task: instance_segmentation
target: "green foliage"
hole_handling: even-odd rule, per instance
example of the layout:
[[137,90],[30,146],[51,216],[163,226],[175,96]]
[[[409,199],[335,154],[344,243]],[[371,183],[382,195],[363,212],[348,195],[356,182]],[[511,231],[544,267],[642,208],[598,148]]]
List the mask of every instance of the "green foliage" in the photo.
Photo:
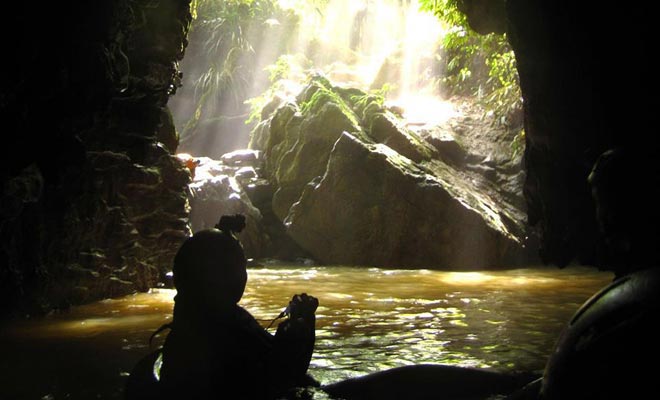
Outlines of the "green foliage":
[[377,94],[371,93],[367,93],[367,94],[351,96],[351,101],[354,107],[358,110],[364,110],[370,103],[374,103],[381,107],[384,107],[385,99],[383,96]]
[[420,8],[423,11],[431,12],[441,20],[449,24],[450,26],[467,27],[467,19],[465,15],[458,10],[458,0],[419,0]]
[[466,17],[458,8],[458,0],[420,0],[420,8],[424,11],[431,12],[448,26],[448,31],[443,41],[445,73],[441,83],[444,89],[451,94],[462,95],[476,95],[487,109],[496,115],[499,122],[505,125],[512,126],[519,124],[522,107],[522,100],[514,54],[509,44],[505,34],[494,34],[480,35],[469,27]]
[[215,19],[227,19],[231,20],[238,16],[245,22],[252,18],[256,18],[260,15],[271,15],[278,6],[277,0],[195,0],[195,10],[198,18],[208,21]]
[[375,89],[371,90],[371,94],[378,96],[383,99],[383,103],[386,98],[387,98],[388,94],[396,89],[396,85],[395,85],[388,83],[384,83],[381,87],[380,89]]
[[268,96],[264,94],[265,95],[255,97],[245,100],[245,104],[246,104],[250,107],[250,111],[245,123],[249,125],[259,121],[261,118],[261,113],[263,109],[269,102],[272,96]]
[[379,89],[372,89],[367,93],[355,88],[346,89],[334,86],[314,68],[314,63],[302,54],[291,55],[287,54],[279,57],[275,63],[266,67],[271,84],[268,90],[256,97],[246,100],[246,104],[250,105],[251,109],[247,124],[260,120],[263,108],[278,96],[284,97],[293,95],[298,93],[286,93],[283,87],[287,81],[315,83],[313,93],[309,91],[301,96],[301,113],[316,112],[317,105],[329,102],[337,104],[352,119],[353,113],[362,116],[366,109],[376,107],[382,110],[388,93],[395,88],[387,82]]
[[307,58],[304,54],[299,53],[297,54],[286,54],[279,56],[277,60],[272,64],[265,67],[265,69],[268,73],[269,80],[272,85],[276,85],[284,80],[302,80],[306,78],[309,72],[313,67],[313,62]]
[[263,108],[277,96],[284,97],[292,94],[287,92],[284,86],[287,81],[302,81],[308,77],[308,74],[312,67],[312,62],[302,54],[285,54],[280,56],[274,63],[265,67],[265,70],[268,74],[270,85],[266,91],[257,96],[247,99],[244,103],[250,106],[249,118],[245,121],[248,125],[260,120]]
[[190,5],[195,18],[191,35],[204,39],[198,56],[199,72],[193,77],[195,109],[182,131],[182,139],[185,140],[192,136],[201,120],[217,117],[216,113],[220,102],[236,114],[245,113],[245,103],[255,82],[255,74],[261,72],[256,68],[258,63],[254,46],[262,41],[266,30],[274,25],[288,27],[295,26],[297,22],[295,14],[280,7],[277,0],[196,0]]
[[300,105],[300,111],[303,115],[314,114],[318,113],[323,106],[330,103],[336,105],[341,111],[351,122],[355,126],[359,126],[359,120],[347,102],[337,92],[335,87],[330,84],[328,80],[320,76],[315,76],[311,78],[313,83],[311,97],[308,92],[304,94],[304,97],[308,97],[308,99],[302,101]]
[[321,14],[323,13],[330,0],[283,0],[279,2],[284,6],[296,10],[301,14],[311,11]]

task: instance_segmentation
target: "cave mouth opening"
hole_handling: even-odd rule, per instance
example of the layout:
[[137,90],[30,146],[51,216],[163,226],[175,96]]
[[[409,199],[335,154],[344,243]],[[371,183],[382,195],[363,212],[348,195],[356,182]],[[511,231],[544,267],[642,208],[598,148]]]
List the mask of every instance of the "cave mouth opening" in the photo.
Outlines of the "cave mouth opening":
[[[521,162],[524,138],[522,104],[513,54],[504,35],[475,33],[457,8],[438,9],[436,2],[391,0],[353,1],[274,1],[258,2],[199,2],[182,65],[183,84],[168,103],[180,135],[179,153],[193,174],[190,223],[193,232],[214,226],[223,214],[246,214],[247,228],[241,237],[250,258],[309,259],[325,264],[475,269],[529,260],[522,185],[524,178]],[[334,237],[335,248],[322,249],[322,236]],[[422,173],[430,183],[431,191],[413,180]],[[412,239],[421,231],[428,240]],[[440,208],[458,210],[447,216]],[[345,255],[339,248],[355,248]],[[399,227],[390,233],[384,226]]]
[[[169,105],[180,139],[179,152],[219,159],[224,153],[248,147],[252,130],[259,121],[262,109],[275,97],[289,99],[299,95],[311,75],[320,74],[336,85],[383,97],[387,105],[397,111],[408,126],[414,129],[431,128],[463,115],[468,105],[489,103],[487,107],[471,111],[470,116],[485,114],[515,130],[519,136],[513,146],[521,147],[522,109],[513,54],[499,35],[491,34],[481,41],[456,9],[438,11],[438,5],[424,0],[373,0],[365,1],[271,0],[254,5],[247,2],[200,2],[196,9],[185,57],[182,62],[183,86],[170,98]],[[508,81],[498,88],[497,81]]]
[[[30,342],[29,338],[25,337],[19,340],[3,340],[7,345],[18,349],[15,353],[14,361],[7,362],[3,366],[6,370],[10,370],[14,375],[7,373],[2,375],[9,376],[11,380],[15,376],[20,375],[24,377],[28,376],[32,378],[35,376],[52,378],[47,384],[53,383],[54,387],[63,392],[63,395],[67,395],[69,388],[65,386],[62,382],[76,381],[72,384],[79,385],[81,381],[86,383],[85,387],[75,386],[79,389],[85,391],[85,398],[99,394],[97,393],[90,394],[89,391],[93,390],[95,380],[80,379],[79,374],[71,374],[70,371],[86,372],[93,375],[97,378],[101,377],[107,385],[107,376],[114,376],[115,379],[111,382],[112,386],[107,393],[113,393],[119,396],[120,386],[127,372],[127,368],[131,367],[138,356],[144,349],[144,339],[161,321],[153,321],[153,325],[135,328],[132,332],[136,334],[133,341],[127,341],[125,336],[116,333],[111,329],[120,325],[117,319],[121,320],[125,316],[115,308],[116,303],[109,302],[103,302],[108,307],[102,312],[94,312],[94,316],[91,319],[87,316],[79,316],[79,319],[71,318],[68,322],[72,322],[70,326],[75,326],[76,332],[82,332],[81,336],[75,336],[73,340],[68,336],[53,337],[49,335],[57,336],[47,329],[40,331],[33,329],[28,320],[26,331],[37,335],[46,331],[46,338],[39,343]],[[23,394],[25,389],[35,392],[35,396],[46,397],[53,397],[48,393],[54,393],[52,387],[31,384],[35,382],[25,382],[22,386],[16,385],[11,385],[7,386],[2,390],[7,390],[16,391],[18,397]],[[578,304],[589,294],[602,285],[601,281],[584,288],[580,288],[575,298],[569,302],[565,301],[559,301],[558,303],[568,307],[569,308]],[[484,276],[480,273],[459,273],[459,275],[451,275],[451,281],[457,281],[461,280],[468,285],[472,282],[477,282],[482,283]],[[477,165],[482,165],[487,173],[491,173],[493,169],[487,169],[493,165],[493,158],[477,158],[468,162],[472,169]],[[493,332],[493,327],[498,327],[497,332],[501,331],[501,327],[509,326],[514,327],[514,323],[506,323],[507,319],[503,317],[503,321],[493,321],[489,320],[484,332]],[[105,360],[111,360],[118,363],[101,365],[100,368],[108,367],[108,373],[102,372],[95,368],[90,368],[90,366],[99,367],[99,355],[107,354],[107,357],[100,357]],[[574,284],[574,280],[566,276],[560,284],[562,293],[566,293]],[[461,307],[472,305],[478,306],[479,302],[473,301],[471,297],[461,297],[456,300]],[[38,359],[46,353],[52,354],[55,358],[52,363],[37,362],[32,361]],[[557,301],[556,289],[552,289],[548,294],[547,300],[544,300],[544,304],[551,304]],[[99,275],[95,271],[91,272],[80,268],[71,271],[86,275],[84,277],[95,278]],[[95,252],[83,254],[91,261],[98,260],[104,261],[104,257]],[[147,309],[140,304],[135,304],[132,298],[127,298],[129,306],[132,310],[144,310]],[[487,307],[499,310],[500,300],[499,293],[495,290],[493,298],[493,307]],[[514,278],[510,279],[507,277],[506,281],[511,282],[517,285],[525,283],[528,277]],[[412,288],[417,291],[420,280],[415,279],[406,285],[406,289]],[[34,368],[29,375],[22,372],[26,370],[20,367],[37,365],[39,367],[35,372]],[[57,313],[48,317],[46,321],[52,321],[60,317],[67,319],[66,315]],[[107,346],[97,344],[99,338],[105,340],[109,335],[111,344]],[[239,116],[235,120],[243,126],[244,117],[240,114],[227,114],[230,116]],[[527,305],[526,301],[521,301],[519,297],[513,297],[513,301],[515,305]],[[71,368],[66,368],[61,362],[62,358],[71,361],[73,364]],[[26,357],[26,353],[21,352],[20,349],[27,349],[32,351],[33,357]],[[424,311],[418,314],[420,320],[425,321],[428,317]],[[63,349],[58,346],[62,342],[72,343],[72,347],[66,347]],[[446,325],[450,328],[462,327],[461,323]],[[104,223],[109,226],[114,227],[114,225],[105,223],[106,219],[98,218],[99,224]],[[532,332],[536,338],[539,332],[548,333],[542,328],[537,331]],[[278,25],[279,20],[273,20],[268,23],[274,27]],[[125,284],[125,282],[113,278],[109,280],[116,283]],[[453,299],[457,297],[454,292],[448,294],[448,299]],[[566,315],[559,315],[556,320],[565,321]],[[116,288],[112,288],[102,293],[115,293]],[[521,290],[517,290],[518,286],[516,286],[516,290],[511,291],[516,294],[527,291]],[[88,285],[91,289],[90,292],[97,290],[96,286]],[[63,381],[59,381],[62,375],[70,380]],[[604,280],[608,280],[610,276],[601,276],[599,278]],[[110,327],[110,333],[102,329],[105,326]],[[468,340],[472,340],[473,335],[464,335]],[[274,282],[270,276],[265,279],[270,283]],[[127,157],[118,157],[120,161],[130,159]],[[132,229],[130,238],[134,240],[135,236]],[[456,312],[450,312],[450,317],[458,313],[458,307]],[[536,299],[535,293],[531,291],[528,294],[532,296]],[[169,299],[168,302],[163,304],[167,307],[172,303]],[[341,315],[350,316],[349,312],[339,313]],[[164,314],[159,312],[156,318],[161,318]],[[140,177],[150,178],[148,174],[140,175]],[[430,301],[437,300],[438,296],[435,295]],[[108,270],[107,266],[102,265],[102,270]],[[138,192],[139,197],[149,197],[143,195]],[[362,344],[361,342],[356,344],[359,349]],[[495,348],[494,352],[499,353],[499,348]],[[78,355],[78,357],[71,357],[72,353]],[[241,102],[235,99],[236,104],[242,104]],[[78,295],[85,292],[79,291],[75,293]],[[85,287],[79,287],[75,288],[87,290]],[[571,282],[566,288],[565,282]],[[240,58],[240,54],[237,51],[236,56]],[[393,271],[386,271],[386,275],[391,273]],[[563,273],[568,270],[563,270],[557,273]],[[526,324],[521,324],[518,326],[529,326]],[[101,212],[98,216],[102,217],[104,216]],[[493,324],[490,322],[505,322]],[[494,339],[500,339],[500,337],[495,336]],[[56,370],[59,374],[52,374]],[[360,282],[359,278],[353,281]],[[103,349],[103,352],[99,352],[98,349]],[[66,239],[70,236],[63,235]],[[136,171],[134,168],[128,171]],[[101,294],[101,288],[97,291]],[[436,307],[445,309],[448,307]],[[23,335],[22,331],[17,335]],[[411,354],[414,360],[415,354]],[[191,50],[195,47],[193,43]],[[128,165],[131,169],[134,166]],[[276,284],[270,287],[277,287]],[[183,89],[179,94],[183,94]],[[113,211],[118,209],[113,207]],[[76,343],[81,345],[76,347]],[[17,378],[16,382],[21,382]],[[307,280],[303,281],[306,285]],[[106,192],[112,192],[110,189]],[[83,297],[74,297],[77,299]],[[83,265],[86,267],[90,265]],[[20,346],[16,345],[18,342]]]

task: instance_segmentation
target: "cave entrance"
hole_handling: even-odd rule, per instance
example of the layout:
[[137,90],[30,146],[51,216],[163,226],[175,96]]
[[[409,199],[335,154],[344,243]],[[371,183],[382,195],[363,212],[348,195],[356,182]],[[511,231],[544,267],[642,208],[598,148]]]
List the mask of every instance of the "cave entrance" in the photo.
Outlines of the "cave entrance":
[[513,55],[503,35],[479,35],[470,30],[464,17],[448,3],[441,6],[422,0],[375,0],[361,1],[339,0],[298,0],[240,1],[224,2],[208,0],[197,2],[186,55],[182,63],[183,85],[169,103],[181,142],[179,151],[216,158],[227,152],[247,147],[251,131],[259,120],[259,113],[273,96],[291,97],[299,94],[310,74],[323,74],[334,84],[383,95],[390,106],[398,108],[411,127],[436,126],[464,112],[467,105],[487,105],[482,109],[470,111],[474,114],[484,113],[520,136],[511,144],[514,153],[519,152],[522,142],[522,105]]
[[[454,2],[383,0],[355,1],[345,0],[213,1],[197,1],[186,56],[182,63],[183,85],[168,103],[180,136],[179,150],[194,171],[191,223],[193,231],[214,226],[223,212],[247,215],[247,231],[242,238],[248,252],[256,257],[306,255],[323,263],[370,264],[407,267],[478,268],[508,260],[523,247],[527,236],[522,188],[522,104],[513,54],[504,35],[480,35],[471,30]],[[326,236],[335,237],[336,249],[323,249]],[[272,243],[278,237],[292,238],[288,243]],[[354,252],[343,252],[338,249],[353,246]],[[363,229],[371,226],[381,237]],[[428,241],[414,240],[420,232]],[[351,178],[333,180],[337,175]]]

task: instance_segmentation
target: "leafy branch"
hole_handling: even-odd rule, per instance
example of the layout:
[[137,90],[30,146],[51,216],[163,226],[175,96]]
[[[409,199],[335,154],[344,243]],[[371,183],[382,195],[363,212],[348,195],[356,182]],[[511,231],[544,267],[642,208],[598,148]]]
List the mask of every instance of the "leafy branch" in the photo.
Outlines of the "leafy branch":
[[191,5],[195,19],[191,34],[203,39],[200,46],[197,71],[193,70],[188,82],[192,83],[194,90],[193,96],[195,104],[194,110],[188,119],[181,133],[182,142],[189,142],[195,134],[201,121],[216,118],[220,103],[235,114],[245,114],[245,100],[248,98],[258,72],[255,68],[258,62],[254,46],[262,42],[264,31],[269,22],[279,24],[279,19],[290,26],[295,15],[280,8],[277,0],[195,0]]
[[484,107],[495,115],[499,123],[512,127],[520,124],[522,108],[522,100],[514,52],[509,45],[506,35],[492,33],[482,36],[469,27],[466,16],[458,9],[458,0],[420,0],[420,10],[432,13],[448,26],[448,30],[443,40],[445,74],[441,80],[441,85],[449,94],[477,96]]

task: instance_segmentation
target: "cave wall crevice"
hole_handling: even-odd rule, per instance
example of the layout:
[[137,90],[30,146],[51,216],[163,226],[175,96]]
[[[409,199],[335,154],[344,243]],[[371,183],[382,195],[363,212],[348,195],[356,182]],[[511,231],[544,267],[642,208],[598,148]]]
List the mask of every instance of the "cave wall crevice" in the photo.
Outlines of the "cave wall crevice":
[[[656,124],[658,82],[650,56],[654,45],[654,15],[642,7],[633,7],[621,4],[604,6],[591,2],[528,0],[458,0],[459,9],[467,14],[469,24],[480,33],[501,32],[503,27],[515,53],[523,98],[526,139],[525,161],[526,177],[524,193],[527,202],[528,224],[538,231],[540,237],[539,252],[544,262],[562,267],[574,262],[608,268],[608,245],[597,219],[596,205],[587,179],[599,156],[608,150],[617,149],[629,156],[621,169],[627,171],[629,183],[612,195],[611,202],[622,204],[627,222],[609,233],[646,242],[658,239],[658,234],[648,228],[660,222],[656,208],[644,200],[651,195],[650,188],[657,186],[659,177],[657,160],[658,138]],[[629,253],[630,263],[657,264],[657,256],[645,251],[637,254]]]
[[3,27],[1,33],[8,43],[7,53],[11,55],[0,91],[0,113],[7,129],[5,145],[15,156],[4,162],[1,170],[0,259],[0,315],[35,314],[58,308],[126,294],[156,286],[168,269],[180,243],[190,234],[187,221],[189,209],[186,193],[190,174],[174,155],[178,141],[167,105],[168,98],[175,93],[181,79],[177,63],[183,58],[191,18],[189,0],[131,1],[127,0],[80,1],[75,4],[11,4],[8,13],[19,28]]
[[[524,101],[526,138],[525,166],[527,177],[524,189],[527,202],[529,224],[538,228],[541,238],[539,253],[545,262],[562,267],[572,262],[603,267],[608,263],[601,255],[607,253],[596,217],[596,207],[588,181],[588,177],[598,157],[609,149],[624,149],[645,162],[628,178],[636,183],[634,191],[619,190],[614,201],[623,203],[650,195],[649,188],[658,182],[658,167],[655,154],[658,147],[654,115],[657,103],[655,94],[659,87],[648,55],[653,43],[652,16],[640,8],[621,5],[607,7],[589,2],[506,0],[507,34],[515,52]],[[644,231],[650,225],[659,221],[653,207],[642,209],[632,206],[625,211],[632,223],[629,231]],[[656,261],[651,259],[639,262],[652,263]],[[632,235],[621,230],[618,234]]]

